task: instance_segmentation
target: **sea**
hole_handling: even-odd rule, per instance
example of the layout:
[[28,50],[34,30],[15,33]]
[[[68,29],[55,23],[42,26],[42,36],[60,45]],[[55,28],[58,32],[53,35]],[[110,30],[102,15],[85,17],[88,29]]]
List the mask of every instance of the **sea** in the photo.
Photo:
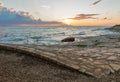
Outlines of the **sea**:
[[115,34],[117,33],[107,30],[104,29],[109,27],[106,26],[102,27],[86,27],[88,26],[81,27],[83,26],[75,27],[66,26],[56,27],[43,27],[39,26],[35,27],[31,26],[32,27],[22,26],[0,26],[0,43],[15,44],[32,44],[45,45],[49,45],[60,44],[62,39],[66,38],[67,37],[74,37],[78,38],[83,37],[93,36],[106,35],[111,34]]

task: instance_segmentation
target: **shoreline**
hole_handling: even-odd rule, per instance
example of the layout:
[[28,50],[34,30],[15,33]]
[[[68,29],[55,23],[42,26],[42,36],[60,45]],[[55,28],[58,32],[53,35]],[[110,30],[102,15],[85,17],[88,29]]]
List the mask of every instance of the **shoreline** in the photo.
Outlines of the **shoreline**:
[[[40,81],[45,82],[81,82],[79,81],[86,82],[115,82],[120,81],[120,54],[120,35],[102,35],[102,36],[82,38],[82,41],[76,42],[67,43],[60,45],[51,45],[47,46],[43,45],[44,46],[37,45],[31,44],[33,45],[28,44],[24,45],[12,44],[0,44],[0,67],[1,65],[0,72],[0,81],[7,81],[5,82],[14,81],[21,81],[23,82],[28,81],[32,81],[36,82]],[[13,71],[16,70],[16,73]]]
[[24,82],[28,81],[39,82],[37,81],[48,82],[66,82],[115,82],[120,81],[120,70],[112,74],[105,76],[106,77],[96,78],[92,77],[83,73],[78,72],[74,70],[70,70],[70,69],[63,67],[65,66],[60,66],[56,64],[46,61],[42,59],[38,58],[32,56],[19,53],[11,51],[2,50],[0,49],[0,66],[0,81],[5,82],[3,81],[8,82],[13,81],[15,82],[20,81]]
[[[108,75],[112,72],[118,71],[120,69],[119,62],[119,53],[120,55],[119,47],[90,47],[72,46],[64,46],[66,47],[60,46],[47,46],[31,45],[21,45],[5,44],[1,44],[0,47],[0,49],[16,52],[24,54],[31,55],[31,56],[46,60],[47,61],[58,64],[59,65],[63,66],[70,69],[75,70],[79,72],[82,72],[97,78]],[[98,64],[103,64],[104,67],[98,72],[94,71],[101,68],[101,65]],[[102,71],[106,71],[105,70],[107,71],[103,74],[102,75]],[[110,63],[108,65],[107,64],[107,68],[106,68],[106,63]],[[118,62],[118,64],[114,64],[114,62]],[[95,68],[94,68],[96,65],[99,67]],[[109,65],[110,64],[111,66],[112,67],[108,67]],[[87,65],[91,65],[91,66],[87,66]],[[115,67],[113,66],[117,66],[117,68]],[[89,70],[86,68],[90,68]],[[85,65],[85,69],[84,67]],[[92,66],[92,68],[90,67]],[[94,69],[93,71],[93,67]],[[118,54],[115,54],[116,53]],[[97,62],[99,63],[96,63]],[[111,70],[112,69],[114,70]]]

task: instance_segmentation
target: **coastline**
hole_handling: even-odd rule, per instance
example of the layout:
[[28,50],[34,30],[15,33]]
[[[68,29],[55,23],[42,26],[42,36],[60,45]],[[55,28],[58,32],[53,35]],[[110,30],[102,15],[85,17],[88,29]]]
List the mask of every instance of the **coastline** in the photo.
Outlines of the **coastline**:
[[[120,54],[120,35],[101,35],[103,36],[81,38],[83,39],[79,42],[75,42],[67,43],[60,45],[47,46],[31,45],[27,45],[7,44],[0,44],[0,63],[1,67],[0,70],[1,74],[0,77],[2,82],[5,81],[7,82],[12,81],[21,81],[23,82],[28,81],[32,81],[36,82],[40,81],[45,82],[72,82],[81,82],[79,81],[86,82],[115,82],[120,81]],[[54,60],[54,63],[49,61]],[[75,64],[79,62],[82,64]],[[77,57],[80,61],[76,60]],[[40,54],[35,54],[35,53],[39,53]],[[16,73],[13,71],[16,70]],[[48,58],[47,60],[45,59]],[[71,68],[73,69],[68,69]]]
[[[46,82],[65,82],[98,82],[115,82],[120,81],[120,70],[117,70],[116,72],[108,74],[108,75],[103,76],[99,78],[98,78],[91,76],[90,76],[86,73],[79,72],[74,70],[75,69],[70,69],[55,63],[50,62],[38,57],[35,57],[30,55],[22,54],[22,52],[9,51],[4,49],[0,49],[0,73],[0,81],[4,82],[16,81],[14,82],[20,81],[24,82],[27,81],[39,82],[37,81]],[[60,48],[62,51],[62,49],[66,51],[67,49],[67,51],[71,49],[75,49],[76,51],[75,47],[71,48],[69,47],[65,47],[61,49],[59,45],[59,48],[54,46],[49,52],[53,52],[54,50],[54,54],[59,49],[59,54],[63,54],[60,52]],[[83,48],[85,49],[80,48],[82,51],[85,50],[85,52],[90,49]],[[46,46],[48,47],[42,47],[42,49],[44,49],[49,50],[47,49],[51,47]],[[114,50],[118,49],[119,52],[119,48],[116,48],[114,49],[112,47],[110,51]],[[105,49],[107,50],[110,48],[103,48],[105,51]],[[26,46],[30,46],[32,45],[28,45]],[[73,53],[71,52],[69,51],[69,53]],[[32,46],[33,47],[36,45]],[[68,56],[67,52],[66,53]],[[85,54],[84,57],[85,59]],[[114,61],[113,59],[112,61]],[[95,54],[94,55],[95,57]]]

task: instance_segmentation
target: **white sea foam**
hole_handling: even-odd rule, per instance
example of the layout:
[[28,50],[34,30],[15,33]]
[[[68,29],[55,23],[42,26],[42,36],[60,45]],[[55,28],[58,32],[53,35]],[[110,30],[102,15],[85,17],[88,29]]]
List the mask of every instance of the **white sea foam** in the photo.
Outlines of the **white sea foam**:
[[76,37],[80,37],[95,36],[110,34],[114,34],[115,33],[107,30],[105,30],[103,29],[107,27],[0,27],[0,43],[5,43],[20,44],[59,44],[63,38],[70,36]]

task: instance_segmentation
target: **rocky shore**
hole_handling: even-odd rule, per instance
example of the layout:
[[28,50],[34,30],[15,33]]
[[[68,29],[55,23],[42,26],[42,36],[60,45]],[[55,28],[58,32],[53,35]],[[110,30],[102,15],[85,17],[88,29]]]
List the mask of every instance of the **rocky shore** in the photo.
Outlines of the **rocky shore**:
[[116,32],[120,32],[120,25],[116,25],[110,28],[107,28],[107,30],[116,31]]
[[33,45],[24,45],[0,44],[0,82],[50,82],[120,82],[120,33],[119,35],[120,30],[120,26],[118,25],[117,25],[107,29],[105,30],[110,30],[118,33],[110,35],[104,35],[92,37],[80,38],[76,38],[80,41],[74,41],[72,36],[72,41],[63,43],[60,45],[45,46]]
[[[29,55],[22,52],[20,53],[13,51],[9,51],[4,49],[0,49],[0,82],[120,82],[120,80],[119,59],[116,59],[114,54],[120,52],[118,48],[117,51],[113,51],[115,50],[111,48],[110,53],[108,49],[103,48],[105,51],[101,50],[106,53],[107,56],[110,55],[112,56],[108,57],[109,63],[115,68],[114,70],[112,69],[107,65],[106,59],[103,53],[103,56],[101,56],[100,51],[95,51],[97,49],[88,49],[86,53],[86,51],[85,48],[66,48],[66,47],[61,49],[60,47],[53,47],[53,49],[50,49],[49,52],[53,52],[54,49],[54,55],[56,52],[59,57],[58,61],[59,60],[64,60],[64,62],[69,63],[71,64],[74,63],[75,63],[74,59],[76,56],[79,60],[81,64],[82,68],[81,70],[84,70],[84,72],[79,72],[75,70],[71,69],[68,68],[55,63],[50,62],[35,56]],[[111,69],[112,70],[113,70],[109,75],[104,76],[100,78],[97,78],[90,75],[85,72],[85,71],[89,71],[90,69],[94,69],[90,71],[95,71],[94,65],[96,64],[97,68],[101,68],[96,70],[96,73],[100,73],[100,69],[102,69],[104,72],[101,73],[109,73]],[[66,56],[66,58],[68,54],[72,59],[72,61],[68,60],[63,56]],[[46,48],[51,48],[49,47],[42,47],[43,50],[49,50]],[[30,45],[26,46],[29,47],[34,47],[36,46]],[[74,53],[76,52],[77,53],[78,51],[78,55],[76,55],[75,57]],[[81,57],[80,58],[77,56],[81,53]],[[42,48],[37,46],[36,49],[39,47],[39,49],[41,49]],[[74,65],[73,65],[73,67],[78,67]],[[23,48],[24,47],[19,46],[19,47]],[[96,58],[100,58],[96,60],[95,60]],[[79,54],[79,51],[78,50],[81,50]],[[115,72],[113,71],[116,70],[118,70]],[[31,48],[30,48],[31,50],[33,49]],[[108,52],[107,51],[105,52],[106,49]],[[62,56],[59,55],[61,54]],[[58,51],[59,49],[59,53]],[[96,52],[96,54],[94,53]],[[112,52],[113,54],[111,54]],[[92,63],[93,65],[91,65]],[[65,50],[66,49],[68,50]],[[41,53],[42,55],[42,52]],[[65,61],[64,59],[65,58]]]
[[67,44],[66,45],[76,46],[83,47],[120,47],[120,25],[115,25],[115,26],[108,28],[107,28],[104,30],[109,30],[115,32],[115,34],[102,35],[98,36],[84,37],[83,37],[78,38],[80,37],[75,38],[79,41],[75,41],[70,43],[66,43],[63,45]]

